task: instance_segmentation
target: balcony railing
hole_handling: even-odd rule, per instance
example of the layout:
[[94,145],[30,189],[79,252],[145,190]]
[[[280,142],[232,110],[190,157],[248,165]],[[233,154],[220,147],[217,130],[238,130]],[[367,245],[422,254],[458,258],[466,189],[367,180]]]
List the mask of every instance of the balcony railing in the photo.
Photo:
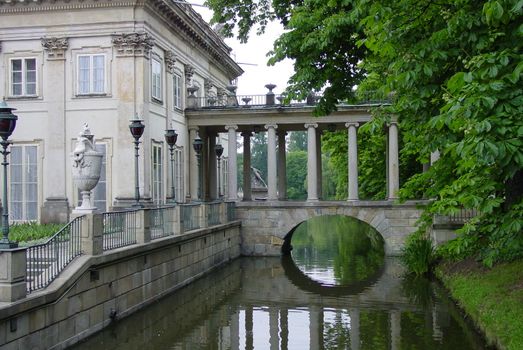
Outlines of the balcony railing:
[[189,231],[194,230],[200,228],[200,215],[201,211],[200,206],[201,204],[197,203],[193,204],[184,204],[179,207],[181,207],[182,227],[183,231]]
[[[264,107],[292,107],[315,106],[320,99],[322,95],[309,95],[305,100],[296,100],[286,101],[285,95],[269,95],[242,95],[214,96],[200,97],[192,96],[188,98],[188,109],[209,109],[232,108],[249,108],[253,107],[257,108]],[[374,91],[367,91],[365,92],[357,92],[353,98],[345,101],[340,101],[338,105],[357,105],[380,104],[386,104],[392,102],[393,95],[385,96],[381,93]]]
[[137,215],[137,210],[128,210],[126,211],[122,211],[106,212],[102,214],[103,218],[103,251],[110,250],[130,245],[136,243]]
[[81,244],[81,228],[83,217],[77,217],[50,238],[45,243],[29,246],[26,251],[26,275],[27,293],[43,288],[47,287],[73,259],[82,253]]
[[221,206],[221,202],[217,202],[213,203],[208,203],[207,206],[207,220],[208,226],[210,226],[217,225],[221,223],[221,210],[220,212]]
[[150,224],[151,238],[152,240],[161,238],[169,236],[174,234],[175,206],[170,206],[166,207],[162,207],[150,209]]

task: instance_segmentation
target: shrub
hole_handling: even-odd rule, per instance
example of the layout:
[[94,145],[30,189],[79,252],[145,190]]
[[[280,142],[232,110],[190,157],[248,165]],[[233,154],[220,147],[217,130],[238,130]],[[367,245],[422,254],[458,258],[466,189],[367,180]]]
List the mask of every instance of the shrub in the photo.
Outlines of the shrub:
[[402,251],[402,255],[401,259],[407,268],[409,272],[419,276],[424,275],[429,273],[436,259],[435,251],[433,246],[431,240],[424,235],[417,233],[415,233],[408,237],[405,246]]
[[60,230],[64,226],[61,224],[40,224],[32,222],[26,223],[14,224],[10,226],[9,239],[15,242],[25,242],[44,239],[51,236]]

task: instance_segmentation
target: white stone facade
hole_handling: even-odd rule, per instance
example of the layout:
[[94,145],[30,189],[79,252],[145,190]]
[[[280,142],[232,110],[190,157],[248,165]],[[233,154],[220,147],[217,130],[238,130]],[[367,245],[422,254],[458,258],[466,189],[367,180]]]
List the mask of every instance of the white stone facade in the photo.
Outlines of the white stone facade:
[[[178,202],[193,197],[189,179],[195,178],[194,167],[190,166],[191,148],[187,123],[184,112],[188,85],[200,86],[199,96],[216,95],[243,71],[229,56],[230,49],[188,5],[161,0],[119,2],[106,0],[38,1],[30,2],[0,0],[0,94],[19,118],[12,138],[14,152],[11,157],[10,188],[10,215],[13,221],[36,220],[43,222],[66,221],[71,208],[78,204],[78,194],[72,182],[70,155],[78,132],[84,123],[88,123],[100,148],[106,154],[100,188],[95,194],[95,204],[104,210],[130,205],[134,196],[134,156],[133,139],[129,131],[129,120],[139,117],[147,127],[141,139],[139,164],[140,194],[146,203],[163,204],[170,195],[171,178],[168,147],[164,140],[165,129],[171,126],[179,133],[176,155],[176,190]],[[228,144],[224,132],[222,144]]]

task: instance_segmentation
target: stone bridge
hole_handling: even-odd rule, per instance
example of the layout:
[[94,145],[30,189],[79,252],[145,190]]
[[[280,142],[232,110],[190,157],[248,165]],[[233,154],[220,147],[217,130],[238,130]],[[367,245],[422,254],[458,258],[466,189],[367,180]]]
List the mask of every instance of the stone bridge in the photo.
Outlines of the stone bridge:
[[267,202],[263,201],[237,202],[237,217],[242,223],[241,233],[242,237],[242,254],[247,255],[269,256],[280,255],[284,244],[290,242],[293,229],[301,223],[316,216],[333,215],[350,216],[365,222],[376,229],[382,236],[385,242],[385,253],[389,256],[399,255],[407,236],[417,229],[417,222],[422,212],[421,207],[427,202],[421,201],[408,201],[402,204],[398,204],[392,201],[330,201],[308,202],[274,201]]

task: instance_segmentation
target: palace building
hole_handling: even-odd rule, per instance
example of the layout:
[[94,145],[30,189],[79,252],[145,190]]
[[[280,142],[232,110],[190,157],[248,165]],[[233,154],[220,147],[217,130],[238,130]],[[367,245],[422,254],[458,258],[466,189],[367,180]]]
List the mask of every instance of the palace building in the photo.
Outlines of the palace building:
[[[10,221],[65,222],[80,196],[72,181],[71,169],[72,161],[71,154],[78,134],[86,122],[95,137],[97,149],[105,154],[100,182],[94,190],[94,204],[102,211],[129,206],[134,198],[134,140],[129,130],[129,120],[137,118],[144,120],[145,131],[141,139],[139,163],[140,194],[145,204],[156,205],[166,203],[170,196],[171,181],[169,149],[164,139],[165,129],[173,128],[179,134],[174,154],[174,184],[176,201],[181,202],[196,196],[189,180],[198,176],[188,160],[193,156],[189,126],[184,112],[189,91],[199,98],[226,98],[228,85],[243,72],[230,56],[230,48],[189,5],[180,1],[158,0],[127,1],[113,0],[0,0],[0,95],[19,118],[12,140],[8,181]],[[220,181],[224,187],[227,180],[225,158]],[[218,142],[227,143],[227,133],[222,133]],[[204,143],[206,148],[216,145],[215,139]]]

